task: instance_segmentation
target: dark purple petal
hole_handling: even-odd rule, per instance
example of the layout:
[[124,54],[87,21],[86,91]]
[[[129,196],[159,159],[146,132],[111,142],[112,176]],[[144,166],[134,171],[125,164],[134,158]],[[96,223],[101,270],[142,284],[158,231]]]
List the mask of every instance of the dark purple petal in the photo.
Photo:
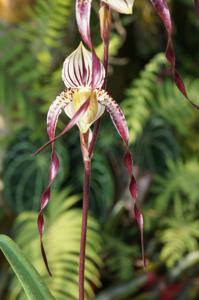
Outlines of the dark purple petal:
[[100,91],[99,94],[99,101],[104,98],[102,101],[106,107],[107,112],[109,113],[113,122],[113,123],[126,146],[126,152],[124,158],[124,164],[128,171],[129,177],[130,177],[130,181],[129,190],[131,195],[134,202],[134,211],[136,220],[138,224],[140,230],[141,238],[142,256],[144,264],[145,265],[144,243],[144,226],[143,217],[137,204],[137,184],[134,176],[133,175],[133,160],[130,152],[128,147],[129,141],[129,135],[127,123],[125,119],[124,115],[118,104],[105,92],[104,91],[104,95],[100,95]]
[[199,0],[194,0],[195,5],[195,9],[198,22],[199,22]]
[[[164,25],[168,35],[168,38],[166,52],[166,57],[169,62],[171,66],[172,74],[176,85],[179,90],[186,98],[191,104],[194,107],[198,110],[199,110],[199,105],[196,104],[192,102],[189,98],[187,94],[186,88],[181,77],[176,68],[176,60],[172,39],[172,30],[173,32],[171,17],[169,9],[166,0],[151,0],[151,2]],[[198,7],[198,0],[195,2],[195,6]]]

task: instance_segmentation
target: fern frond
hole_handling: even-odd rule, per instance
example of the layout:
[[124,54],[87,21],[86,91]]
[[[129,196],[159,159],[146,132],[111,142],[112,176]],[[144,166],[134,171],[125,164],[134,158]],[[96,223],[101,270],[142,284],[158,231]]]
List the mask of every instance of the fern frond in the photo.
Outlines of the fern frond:
[[73,0],[37,0],[33,8],[29,10],[29,14],[31,18],[30,24],[24,23],[23,27],[22,36],[32,45],[32,49],[34,53],[38,52],[38,58],[42,53],[42,48],[44,51],[50,48],[55,48],[60,47],[62,41],[66,33],[67,27],[74,4]]
[[141,136],[137,138],[135,144],[133,148],[134,156],[136,162],[142,170],[149,170],[153,172],[157,172],[161,173],[165,169],[166,161],[168,158],[172,159],[176,159],[179,154],[179,147],[177,143],[174,135],[171,128],[168,124],[164,119],[160,117],[155,115],[156,116],[150,117],[142,131]]
[[38,88],[34,90],[32,87],[35,86],[41,74],[35,69],[36,61],[34,57],[30,55],[28,47],[24,42],[18,40],[16,33],[16,30],[6,30],[1,28],[2,31],[1,36],[0,50],[2,54],[1,56],[0,69],[0,103],[2,107],[2,110],[8,114],[12,111],[16,113],[17,111],[20,117],[31,123],[31,120],[34,120],[34,111],[35,109],[31,102],[38,94]]
[[[37,229],[35,224],[37,216],[36,213],[25,212],[19,215],[15,225],[16,239],[18,243],[32,263],[44,278],[44,280],[54,296],[56,300],[69,299],[78,299],[78,277],[79,255],[81,220],[81,209],[75,208],[80,199],[78,196],[68,196],[69,191],[64,191],[61,196],[53,194],[47,213],[46,228],[44,242],[47,254],[53,275],[51,279],[46,272],[41,256]],[[94,299],[94,293],[93,286],[99,287],[101,283],[100,284],[99,268],[102,264],[99,254],[101,251],[101,239],[99,233],[99,227],[95,219],[89,217],[88,222],[88,230],[86,252],[85,290],[86,294],[86,299]],[[11,293],[11,298],[20,300],[25,299],[19,284],[16,279],[13,279]]]
[[160,53],[155,56],[145,67],[141,73],[138,79],[134,80],[126,92],[126,96],[122,104],[123,109],[128,122],[130,135],[130,142],[133,143],[138,135],[141,134],[143,128],[150,115],[150,104],[151,100],[154,101],[154,92],[155,88],[158,78],[158,74],[160,70],[161,66],[166,64],[166,60],[163,53]]
[[199,225],[199,221],[193,219],[193,215],[187,212],[183,214],[183,204],[179,196],[175,196],[175,211],[176,213],[175,218],[173,217],[168,218],[162,222],[166,228],[161,230],[160,241],[164,244],[160,254],[160,258],[165,262],[168,267],[172,267],[173,265],[177,263],[188,253],[194,252],[194,251],[198,250],[198,242],[199,234],[198,229]]
[[[191,106],[182,96],[176,88],[171,79],[167,79],[169,80],[164,80],[164,82],[161,86],[157,86],[156,93],[157,101],[151,102],[151,108],[154,114],[158,115],[168,122],[175,130],[179,135],[185,136],[189,134],[191,125],[192,125],[197,117],[197,113]],[[199,79],[190,79],[186,78],[186,85],[189,91],[191,99],[198,99],[198,89]]]
[[105,252],[107,256],[107,258],[104,263],[106,268],[107,274],[106,276],[110,276],[113,281],[114,279],[114,282],[124,282],[128,280],[133,277],[134,268],[133,267],[133,257],[137,257],[137,248],[135,248],[131,245],[128,244],[123,241],[122,241],[121,237],[113,237],[109,231],[109,234],[104,236]]
[[[0,102],[5,112],[14,112],[13,116],[21,118],[30,124],[34,123],[34,111],[39,108],[33,104],[33,101],[37,101],[44,98],[43,86],[50,81],[52,70],[57,65],[57,61],[54,61],[55,56],[53,52],[56,47],[63,55],[63,51],[61,46],[66,35],[67,27],[73,7],[74,2],[71,0],[50,0],[46,1],[42,0],[37,0],[33,8],[31,8],[29,13],[31,18],[18,27],[9,29],[1,25],[1,31],[0,52],[2,52],[0,66]],[[55,83],[59,86],[57,82]]]
[[[157,55],[149,62],[141,73],[139,78],[133,81],[129,88],[127,89],[126,96],[122,105],[129,125],[130,137],[130,141],[133,143],[140,136],[148,121],[152,116],[157,116],[163,119],[181,135],[186,136],[197,117],[197,114],[189,104],[182,96],[176,88],[171,79],[158,80],[158,75],[160,72],[162,66],[166,66],[166,61],[164,55],[161,53]],[[186,86],[188,86],[190,97],[197,100],[198,98],[198,79],[192,79],[186,78]]]
[[[15,212],[19,213],[25,210],[38,210],[41,194],[44,189],[48,179],[48,175],[50,155],[50,151],[37,157],[31,157],[37,148],[36,141],[32,142],[28,136],[30,132],[24,130],[19,133],[17,138],[13,144],[7,149],[4,161],[4,168],[5,170],[3,178],[4,186],[5,205],[7,206]],[[68,163],[67,149],[58,143],[57,148],[60,160],[60,174],[56,180],[56,186],[59,186],[63,181],[67,174],[68,168],[67,169]]]
[[168,170],[164,176],[157,176],[155,182],[153,190],[157,195],[156,202],[155,206],[159,212],[164,212],[167,210],[172,208],[174,204],[174,200],[176,196],[183,197],[184,201],[184,205],[188,209],[192,210],[194,212],[199,199],[198,193],[199,179],[198,175],[199,173],[199,161],[195,159],[191,159],[186,162],[180,160],[176,161],[178,162],[169,160],[167,166]]

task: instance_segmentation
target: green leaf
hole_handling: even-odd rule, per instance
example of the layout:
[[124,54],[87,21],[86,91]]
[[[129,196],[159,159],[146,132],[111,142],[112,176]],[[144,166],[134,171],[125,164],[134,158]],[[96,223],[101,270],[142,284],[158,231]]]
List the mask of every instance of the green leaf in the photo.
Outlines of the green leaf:
[[14,241],[11,240],[8,236],[4,235],[0,235],[0,248],[15,273],[23,288],[29,300],[53,300],[54,298],[50,293],[47,288],[42,282],[42,280],[38,272],[34,268],[28,261],[25,257],[23,253]]

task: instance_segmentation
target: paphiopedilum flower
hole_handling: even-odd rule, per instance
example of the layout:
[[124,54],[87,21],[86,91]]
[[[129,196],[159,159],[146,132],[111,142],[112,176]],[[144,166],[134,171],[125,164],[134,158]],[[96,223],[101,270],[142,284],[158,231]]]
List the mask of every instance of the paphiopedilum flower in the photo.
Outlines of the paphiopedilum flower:
[[[62,77],[65,84],[66,88],[55,100],[52,104],[49,109],[47,120],[47,129],[49,138],[49,142],[39,149],[37,153],[41,152],[48,145],[52,144],[52,154],[50,166],[49,184],[42,196],[41,207],[38,218],[38,225],[41,242],[41,248],[44,260],[50,274],[50,272],[42,241],[44,226],[44,222],[43,211],[49,201],[51,186],[58,173],[59,163],[55,147],[55,140],[65,134],[76,124],[79,128],[82,152],[84,163],[84,178],[83,209],[82,228],[80,254],[79,291],[79,300],[84,300],[84,271],[85,255],[86,233],[88,206],[89,185],[90,179],[90,167],[91,159],[95,142],[99,128],[99,121],[101,116],[105,110],[109,113],[113,123],[126,146],[126,151],[124,159],[124,163],[128,171],[130,178],[130,182],[129,189],[134,202],[134,213],[141,232],[142,250],[142,255],[144,259],[143,232],[143,219],[137,204],[137,188],[136,181],[133,175],[133,166],[132,157],[128,149],[128,142],[129,140],[127,124],[123,113],[118,105],[107,92],[105,89],[108,63],[108,52],[109,38],[111,27],[111,9],[115,10],[120,13],[130,14],[132,12],[134,0],[105,0],[101,1],[100,22],[101,35],[104,45],[104,67],[99,60],[92,43],[90,29],[90,17],[92,0],[76,0],[76,18],[78,27],[83,41],[90,51],[87,50],[82,44],[65,60],[62,73]],[[176,61],[172,41],[172,24],[169,10],[166,0],[151,0],[151,2],[163,22],[168,34],[168,40],[166,52],[166,56],[171,65],[174,79],[178,88],[197,110],[198,106],[191,102],[187,95],[185,87],[181,78],[176,69]],[[69,123],[63,131],[55,138],[55,132],[59,116],[63,111],[70,119]],[[194,0],[197,13],[198,13],[198,0]],[[96,127],[92,133],[91,126],[96,122]]]
[[[112,121],[126,146],[126,151],[124,159],[124,163],[127,169],[130,179],[129,189],[134,203],[134,212],[136,220],[140,229],[141,236],[142,254],[144,264],[145,265],[143,227],[144,229],[143,219],[142,215],[137,205],[137,186],[135,178],[133,175],[133,164],[132,157],[128,149],[129,136],[128,131],[128,127],[124,115],[116,102],[111,98],[109,94],[105,91],[108,67],[109,49],[109,39],[111,27],[111,9],[109,5],[113,4],[117,9],[119,1],[125,11],[129,13],[129,8],[133,7],[133,1],[129,0],[113,1],[101,1],[100,16],[100,26],[101,36],[104,46],[104,63],[105,79],[101,88],[98,89],[96,85],[96,80],[101,72],[101,64],[98,59],[94,48],[92,42],[90,28],[90,24],[91,6],[92,0],[76,0],[76,19],[79,31],[83,41],[90,50],[92,54],[92,87],[94,88],[94,92],[96,96],[98,105],[104,107],[111,117]],[[85,244],[86,238],[85,233],[86,229],[86,212],[88,204],[86,193],[84,193],[83,209],[82,228],[80,254],[79,290],[79,300],[84,300],[84,270]],[[92,156],[92,154],[99,130],[100,126],[100,118],[97,118],[90,144],[88,145],[88,155]],[[88,190],[89,181],[88,176],[89,172],[85,172],[84,179],[85,185],[84,191]],[[89,168],[85,165],[85,170]],[[83,150],[86,147],[82,147]]]
[[[135,216],[141,230],[142,246],[142,253],[144,252],[143,247],[143,219],[136,202],[137,196],[137,188],[135,179],[132,172],[132,158],[128,148],[129,135],[128,128],[124,115],[116,101],[102,88],[105,80],[105,69],[101,62],[98,63],[98,72],[96,72],[95,81],[93,85],[92,79],[93,61],[92,53],[86,49],[81,42],[79,46],[71,55],[69,55],[66,59],[63,65],[62,76],[66,89],[54,100],[49,109],[47,117],[47,130],[49,138],[49,142],[40,148],[36,153],[38,153],[51,144],[52,146],[52,155],[50,169],[49,184],[42,196],[41,207],[38,218],[38,225],[41,241],[41,246],[43,257],[49,272],[50,273],[45,253],[42,242],[42,238],[44,227],[43,211],[49,200],[51,186],[58,172],[59,162],[56,152],[55,145],[55,140],[68,132],[76,123],[79,128],[81,139],[81,144],[83,151],[83,158],[85,163],[85,167],[87,167],[92,155],[92,151],[89,151],[92,135],[91,127],[94,122],[101,117],[105,110],[109,113],[113,123],[126,146],[126,150],[124,162],[130,177],[130,192],[134,201],[134,208]],[[59,116],[63,112],[71,119],[62,133],[55,137],[55,132]]]
[[92,124],[104,113],[105,107],[100,101],[99,92],[102,93],[101,89],[103,85],[105,77],[105,71],[103,66],[100,62],[98,71],[96,74],[94,86],[92,86],[92,56],[91,52],[86,49],[81,42],[77,49],[68,57],[66,59],[63,66],[62,74],[62,78],[65,85],[69,90],[65,92],[65,96],[69,101],[64,110],[68,117],[72,119],[74,115],[84,102],[89,98],[90,102],[87,110],[84,114],[79,120],[77,124],[79,128],[81,133],[86,133]]

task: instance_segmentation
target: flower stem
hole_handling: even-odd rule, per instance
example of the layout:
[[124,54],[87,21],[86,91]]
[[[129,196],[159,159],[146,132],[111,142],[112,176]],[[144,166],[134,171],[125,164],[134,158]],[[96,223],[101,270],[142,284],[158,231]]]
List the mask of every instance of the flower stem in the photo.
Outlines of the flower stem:
[[80,249],[80,253],[79,274],[79,300],[84,300],[84,289],[85,269],[85,265],[86,247],[87,225],[88,214],[89,202],[90,179],[91,167],[91,160],[88,154],[88,136],[86,133],[85,135],[81,135],[81,145],[84,164],[84,173],[83,194],[83,198],[82,219],[81,236]]
[[[107,79],[109,60],[109,48],[111,24],[111,18],[109,26],[110,25],[107,32],[106,33],[106,39],[103,38],[103,35],[101,35],[103,41],[104,51],[104,55],[103,62],[105,70],[105,77],[103,87],[103,89],[106,89],[107,83]],[[98,136],[101,123],[101,118],[99,118],[96,122],[93,133],[93,137],[90,144],[89,151],[89,156],[92,157],[93,152],[96,142]],[[108,10],[109,8],[104,2],[103,5],[107,7]]]

